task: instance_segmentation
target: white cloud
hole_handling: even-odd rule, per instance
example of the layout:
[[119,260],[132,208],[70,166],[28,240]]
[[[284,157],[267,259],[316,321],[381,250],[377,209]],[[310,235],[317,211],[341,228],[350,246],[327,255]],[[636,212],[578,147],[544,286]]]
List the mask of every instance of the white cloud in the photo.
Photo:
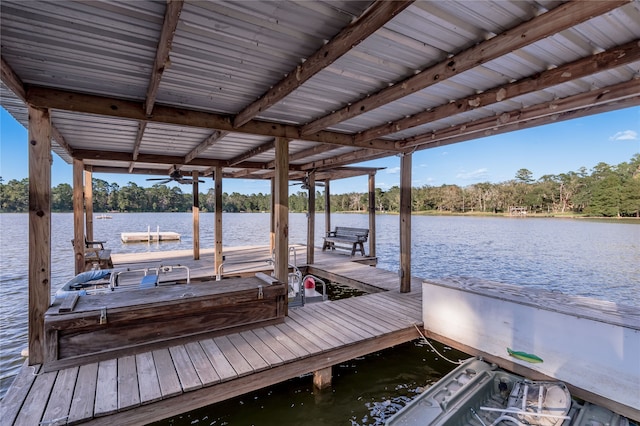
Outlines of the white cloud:
[[464,180],[474,180],[478,179],[487,178],[489,174],[488,173],[488,169],[484,168],[481,168],[474,171],[468,172],[463,172],[456,174],[456,178]]
[[391,167],[393,168],[389,168],[385,169],[386,173],[391,174],[398,174],[400,171],[400,167]]
[[609,136],[609,140],[615,141],[624,140],[636,140],[638,139],[638,135],[636,131],[630,130],[624,130],[626,131],[618,132],[614,135],[610,137]]

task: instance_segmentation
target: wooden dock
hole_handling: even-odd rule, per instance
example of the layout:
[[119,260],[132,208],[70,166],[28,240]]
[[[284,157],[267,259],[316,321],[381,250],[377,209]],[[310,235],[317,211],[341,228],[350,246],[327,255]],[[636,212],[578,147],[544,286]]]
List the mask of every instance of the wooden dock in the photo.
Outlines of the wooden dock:
[[[84,423],[98,425],[129,424],[145,424],[221,401],[312,372],[322,370],[342,362],[418,338],[416,326],[422,327],[421,282],[415,278],[411,293],[399,293],[397,274],[353,262],[348,256],[317,255],[315,271],[368,288],[377,288],[378,292],[351,298],[290,309],[284,323],[255,328],[209,338],[181,341],[170,346],[68,368],[44,372],[42,366],[24,366],[2,402],[3,424],[14,425],[46,424],[57,425]],[[210,255],[206,253],[197,261],[189,260],[185,253],[178,252],[171,256],[166,253],[113,256],[117,266],[147,264],[151,262],[176,262],[187,263],[201,274],[214,274]],[[266,248],[246,247],[227,251],[224,272],[234,274],[264,265],[268,252]],[[301,248],[298,260],[306,259]]]

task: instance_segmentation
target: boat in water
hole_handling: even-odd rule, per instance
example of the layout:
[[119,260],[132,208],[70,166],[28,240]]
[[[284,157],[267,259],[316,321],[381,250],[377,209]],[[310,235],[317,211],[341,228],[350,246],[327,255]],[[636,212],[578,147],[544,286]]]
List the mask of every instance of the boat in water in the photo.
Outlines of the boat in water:
[[573,400],[565,384],[559,381],[532,381],[498,368],[495,364],[488,363],[479,358],[470,358],[456,368],[413,400],[397,413],[386,421],[385,426],[414,425],[451,426],[496,426],[500,424],[515,426],[531,425],[548,426],[629,426],[629,420],[606,409],[586,402],[582,403]]

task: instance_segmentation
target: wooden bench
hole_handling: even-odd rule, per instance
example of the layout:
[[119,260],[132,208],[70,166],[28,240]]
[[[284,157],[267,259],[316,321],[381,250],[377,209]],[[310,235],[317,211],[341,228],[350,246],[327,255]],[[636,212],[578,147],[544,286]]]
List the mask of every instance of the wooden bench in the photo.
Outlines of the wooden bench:
[[[84,239],[85,249],[84,257],[85,261],[85,272],[93,269],[95,263],[100,269],[110,269],[114,267],[110,256],[111,250],[104,249],[104,243],[107,241],[88,241],[85,235]],[[71,240],[71,244],[74,245],[74,240]]]
[[85,271],[93,269],[94,264],[97,264],[100,269],[111,269],[114,267],[110,256],[111,250],[106,249],[102,250],[89,250],[85,251]]
[[329,231],[324,239],[323,250],[329,249],[336,250],[336,243],[341,244],[339,243],[350,245],[351,249],[351,256],[355,255],[356,250],[359,249],[362,255],[365,256],[364,245],[368,238],[369,230],[363,228],[341,227],[336,227],[334,231]]

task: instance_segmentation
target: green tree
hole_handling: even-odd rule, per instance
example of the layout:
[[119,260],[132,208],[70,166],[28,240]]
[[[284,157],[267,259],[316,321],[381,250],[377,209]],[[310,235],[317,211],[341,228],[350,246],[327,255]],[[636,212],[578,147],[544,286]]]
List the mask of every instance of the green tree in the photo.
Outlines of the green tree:
[[73,211],[73,189],[70,184],[65,183],[61,183],[52,189],[51,196],[51,207],[53,211],[61,212],[62,211]]

